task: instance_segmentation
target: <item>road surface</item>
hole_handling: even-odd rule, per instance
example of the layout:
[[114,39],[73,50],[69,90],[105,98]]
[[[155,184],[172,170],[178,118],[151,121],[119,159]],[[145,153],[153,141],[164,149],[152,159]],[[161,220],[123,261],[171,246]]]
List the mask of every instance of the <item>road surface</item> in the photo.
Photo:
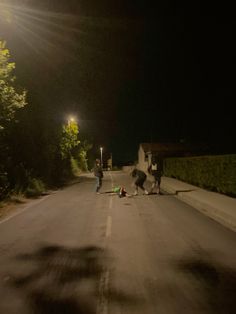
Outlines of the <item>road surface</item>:
[[31,203],[0,222],[0,314],[26,314],[30,313],[43,314],[55,313],[60,314],[159,314],[224,313],[231,314],[236,313],[235,293],[236,289],[236,237],[234,233],[177,199],[172,195],[142,195],[122,198],[108,193],[113,185],[121,184],[132,193],[131,177],[121,172],[105,172],[102,194],[98,195],[94,192],[95,179],[91,174],[80,177],[79,181],[65,188]]

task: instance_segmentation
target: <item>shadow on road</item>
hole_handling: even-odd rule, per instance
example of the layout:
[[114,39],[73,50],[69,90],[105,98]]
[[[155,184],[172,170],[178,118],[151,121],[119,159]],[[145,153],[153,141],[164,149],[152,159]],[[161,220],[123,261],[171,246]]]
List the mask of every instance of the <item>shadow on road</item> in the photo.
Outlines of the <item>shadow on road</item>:
[[177,263],[177,269],[179,270],[188,276],[191,276],[193,280],[197,281],[201,288],[200,289],[204,303],[208,305],[208,313],[217,314],[231,314],[236,313],[235,290],[236,292],[236,272],[233,270],[224,267],[213,262],[208,260],[204,260],[204,257],[200,258],[193,258],[182,260]]
[[[112,288],[112,283],[109,281],[109,288],[101,292],[101,281],[104,275],[111,266],[112,259],[107,250],[94,246],[90,246],[78,248],[68,248],[60,246],[45,246],[36,251],[31,254],[21,254],[16,257],[17,261],[24,264],[22,274],[15,275],[9,274],[9,278],[13,278],[9,282],[12,287],[16,288],[23,297],[25,297],[27,305],[33,313],[38,314],[96,314],[99,303],[105,300],[100,300],[101,296],[114,303],[122,302],[122,305],[135,306],[139,303],[136,298],[121,291],[116,290]],[[20,264],[20,269],[22,269],[22,264]]]

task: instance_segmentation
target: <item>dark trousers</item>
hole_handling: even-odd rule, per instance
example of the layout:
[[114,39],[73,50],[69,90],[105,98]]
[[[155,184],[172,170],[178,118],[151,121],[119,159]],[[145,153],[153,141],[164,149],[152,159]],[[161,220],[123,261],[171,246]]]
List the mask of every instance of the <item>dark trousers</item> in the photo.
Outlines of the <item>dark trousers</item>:
[[151,189],[150,193],[151,192],[155,191],[154,190],[154,189],[158,189],[157,190],[160,194],[160,186],[161,180],[161,176],[157,175],[154,175],[153,178]]
[[138,178],[135,182],[136,187],[138,187],[142,189],[143,190],[145,190],[143,186],[144,182],[145,182],[146,178]]

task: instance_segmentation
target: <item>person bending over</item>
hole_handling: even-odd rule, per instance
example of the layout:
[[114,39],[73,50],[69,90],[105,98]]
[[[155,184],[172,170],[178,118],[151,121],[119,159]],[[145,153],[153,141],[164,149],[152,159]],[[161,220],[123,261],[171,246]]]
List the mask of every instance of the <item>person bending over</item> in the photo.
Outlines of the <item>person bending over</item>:
[[138,195],[138,189],[140,188],[144,193],[144,194],[148,195],[148,191],[145,189],[143,185],[146,180],[147,176],[146,175],[143,171],[140,170],[135,168],[132,172],[131,175],[134,178],[136,178],[135,183],[134,181],[135,186],[135,190],[133,194],[134,195]]

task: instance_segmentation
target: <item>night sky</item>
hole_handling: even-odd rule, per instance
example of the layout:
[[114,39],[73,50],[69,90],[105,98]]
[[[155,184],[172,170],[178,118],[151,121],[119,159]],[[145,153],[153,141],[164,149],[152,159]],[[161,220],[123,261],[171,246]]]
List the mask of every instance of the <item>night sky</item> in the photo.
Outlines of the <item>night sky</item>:
[[5,39],[17,68],[16,73],[19,84],[27,89],[29,103],[39,112],[59,121],[66,120],[69,115],[76,115],[82,132],[93,141],[95,150],[99,151],[99,146],[104,146],[104,151],[112,152],[115,160],[126,162],[136,159],[138,143],[153,141],[187,141],[214,143],[231,151],[235,151],[235,117],[233,110],[235,103],[235,20],[226,1],[219,7],[207,6],[205,2],[197,2],[191,6],[182,1],[173,1],[153,2],[149,1],[67,0],[30,0],[0,1],[0,38]]

